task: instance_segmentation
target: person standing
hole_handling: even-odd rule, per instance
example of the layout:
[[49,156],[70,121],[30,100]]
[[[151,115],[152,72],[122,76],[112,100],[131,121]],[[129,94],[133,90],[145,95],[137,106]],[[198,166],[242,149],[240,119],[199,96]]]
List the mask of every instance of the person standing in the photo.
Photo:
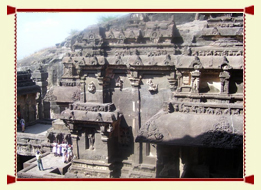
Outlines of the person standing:
[[22,132],[26,131],[25,130],[25,119],[24,121],[23,116],[20,121],[21,127],[22,128]]
[[57,156],[57,144],[55,140],[52,145],[53,147],[52,151],[55,157]]
[[38,152],[37,150],[36,154],[36,158],[38,167],[40,171],[41,171],[45,170],[43,169],[42,160],[42,155],[39,150]]
[[57,156],[59,156],[60,158],[61,154],[61,146],[59,142],[58,141],[57,150]]
[[68,163],[68,153],[66,148],[63,154],[63,161],[64,163]]
[[67,153],[67,144],[63,141],[61,145],[62,147],[62,159],[65,164]]
[[67,161],[70,162],[72,158],[73,154],[72,153],[72,148],[70,144],[68,145],[68,149],[67,153],[68,157]]

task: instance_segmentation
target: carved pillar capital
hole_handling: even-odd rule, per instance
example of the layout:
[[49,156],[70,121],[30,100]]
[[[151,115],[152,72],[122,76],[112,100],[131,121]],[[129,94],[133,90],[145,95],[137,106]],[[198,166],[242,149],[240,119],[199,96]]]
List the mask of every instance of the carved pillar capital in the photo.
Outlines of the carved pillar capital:
[[178,80],[176,79],[177,77],[175,71],[170,73],[170,77],[168,79],[167,77],[170,87],[171,91],[175,91],[177,89],[178,83],[177,85]]
[[98,84],[101,85],[103,85],[103,81],[104,77],[102,76],[102,72],[100,71],[98,71],[97,74],[94,75],[96,76],[98,80]]
[[131,71],[131,73],[129,77],[128,77],[133,88],[134,87],[139,87],[140,85],[141,80],[142,76],[139,76],[138,71]]

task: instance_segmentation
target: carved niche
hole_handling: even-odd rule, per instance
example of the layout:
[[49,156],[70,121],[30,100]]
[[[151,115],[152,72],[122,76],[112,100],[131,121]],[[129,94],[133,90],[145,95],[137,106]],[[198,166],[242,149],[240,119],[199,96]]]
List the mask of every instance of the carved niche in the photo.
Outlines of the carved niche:
[[219,67],[221,67],[223,71],[221,72],[220,73],[219,78],[220,76],[221,88],[221,93],[229,93],[229,83],[230,75],[229,70],[233,68],[227,63],[226,58],[225,56],[224,58],[224,63]]
[[123,80],[119,77],[116,79],[115,86],[120,88],[121,91],[123,87]]

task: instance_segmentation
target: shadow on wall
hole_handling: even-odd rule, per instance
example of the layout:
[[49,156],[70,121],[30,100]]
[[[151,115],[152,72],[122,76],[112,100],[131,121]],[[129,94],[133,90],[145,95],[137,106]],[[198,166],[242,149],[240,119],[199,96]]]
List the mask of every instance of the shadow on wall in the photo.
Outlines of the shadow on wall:
[[[243,136],[229,133],[228,132],[210,131],[198,136],[194,138],[190,136],[184,136],[183,138],[174,140],[157,142],[157,171],[156,177],[159,178],[243,178]],[[136,141],[140,141],[142,139],[136,139]],[[143,139],[143,143],[147,140]]]

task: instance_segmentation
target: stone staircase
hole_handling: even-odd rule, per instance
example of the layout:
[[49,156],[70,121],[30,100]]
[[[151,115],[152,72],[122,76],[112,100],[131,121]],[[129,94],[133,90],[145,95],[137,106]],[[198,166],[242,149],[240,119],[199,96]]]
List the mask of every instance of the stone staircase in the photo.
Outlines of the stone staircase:
[[121,174],[120,178],[155,178],[156,176],[156,166],[154,165],[145,164],[135,165],[137,166],[130,164],[132,163],[123,162],[123,167],[121,169]]

